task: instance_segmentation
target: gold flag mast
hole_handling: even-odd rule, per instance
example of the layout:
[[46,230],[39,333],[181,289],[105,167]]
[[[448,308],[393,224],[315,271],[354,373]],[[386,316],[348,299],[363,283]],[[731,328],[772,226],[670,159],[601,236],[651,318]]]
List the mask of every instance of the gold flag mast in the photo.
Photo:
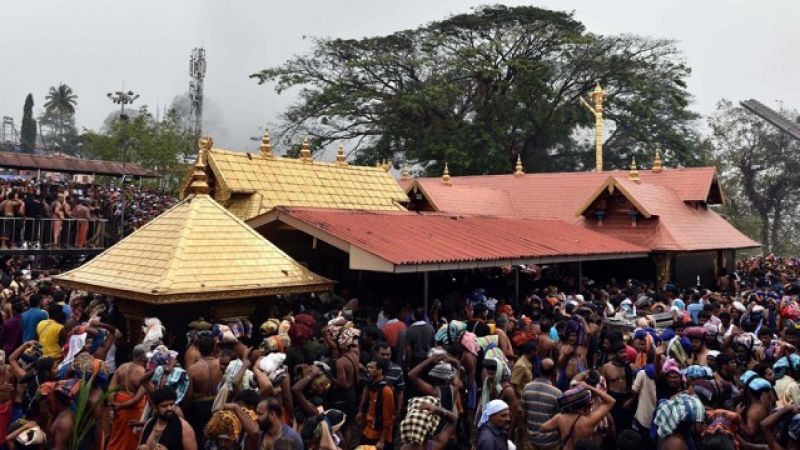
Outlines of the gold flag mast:
[[595,135],[596,169],[597,172],[603,172],[603,142],[602,138],[603,132],[603,104],[604,100],[607,95],[607,91],[603,90],[598,82],[595,88],[591,94],[591,98],[594,106],[590,105],[583,97],[579,97],[581,102],[595,115]]

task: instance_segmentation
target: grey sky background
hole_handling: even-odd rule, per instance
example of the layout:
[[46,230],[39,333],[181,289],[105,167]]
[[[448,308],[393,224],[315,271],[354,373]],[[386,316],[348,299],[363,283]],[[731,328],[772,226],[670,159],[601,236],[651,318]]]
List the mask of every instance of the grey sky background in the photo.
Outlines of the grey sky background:
[[[140,0],[135,2],[112,0],[0,0],[0,115],[13,116],[19,129],[25,95],[33,92],[37,116],[49,87],[64,81],[78,94],[77,126],[99,130],[105,117],[116,108],[104,95],[123,86],[142,95],[134,106],[149,105],[151,112],[170,103],[174,97],[188,90],[188,64],[190,52],[196,45],[206,48],[207,58],[205,131],[213,136],[218,147],[252,151],[259,145],[248,138],[260,135],[259,127],[277,120],[278,114],[295,99],[291,91],[277,96],[269,85],[260,86],[247,75],[308,50],[312,42],[303,36],[358,37],[383,34],[414,27],[488,2],[465,0],[346,0],[332,1],[310,0],[281,1],[265,0]],[[664,2],[645,0],[594,1],[580,0],[539,0],[535,1],[502,1],[508,5],[526,4],[574,12],[590,31],[601,34],[637,34],[676,39],[693,71],[689,84],[694,110],[709,115],[719,99],[757,99],[775,108],[781,100],[787,108],[800,108],[800,28],[796,25],[800,12],[800,0],[672,0]]]

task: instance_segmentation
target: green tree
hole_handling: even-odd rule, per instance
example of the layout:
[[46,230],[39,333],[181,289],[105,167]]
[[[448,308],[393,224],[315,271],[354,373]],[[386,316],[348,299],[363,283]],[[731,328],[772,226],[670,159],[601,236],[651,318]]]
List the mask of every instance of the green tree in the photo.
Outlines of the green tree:
[[62,146],[66,143],[67,139],[65,133],[70,127],[74,130],[74,122],[75,106],[77,106],[77,95],[75,95],[71,87],[61,82],[57,87],[51,87],[46,97],[45,108],[46,113],[54,115],[57,120],[54,122],[56,134],[61,142]]
[[61,115],[55,111],[49,111],[45,110],[38,118],[38,123],[40,124],[43,142],[46,148],[58,150],[68,154],[77,156],[79,153],[79,148],[81,141],[78,131],[75,125],[75,119],[74,115]]
[[[783,237],[792,235],[798,224],[794,218],[797,213],[800,190],[800,143],[753,114],[727,100],[723,100],[718,103],[717,111],[709,119],[712,135],[713,152],[718,161],[729,203],[724,211],[744,232],[759,233],[754,237],[760,240],[766,252],[782,252],[788,248]],[[781,111],[785,116],[800,117],[797,112]]]
[[357,161],[368,164],[383,158],[418,162],[437,175],[446,160],[452,174],[508,173],[520,153],[527,171],[578,170],[593,167],[594,156],[591,132],[594,117],[577,101],[599,82],[609,91],[605,113],[610,130],[605,147],[606,167],[627,167],[633,154],[645,153],[639,162],[650,162],[656,144],[663,146],[667,164],[695,165],[704,162],[703,148],[694,127],[698,116],[687,108],[690,101],[685,82],[690,72],[672,41],[633,36],[601,36],[590,33],[571,14],[532,7],[483,6],[471,12],[389,35],[359,39],[315,39],[312,51],[250,76],[260,83],[273,83],[277,93],[299,86],[299,102],[285,110],[278,136],[285,142],[295,142],[308,133],[317,149],[338,140],[354,140]]
[[169,110],[158,122],[148,110],[147,106],[143,106],[126,121],[119,120],[118,114],[102,132],[86,131],[82,136],[84,143],[84,156],[93,159],[134,162],[162,175],[166,187],[176,188],[187,167],[181,162],[181,156],[192,152],[193,145],[191,132],[180,125],[180,117],[173,109]]
[[31,153],[36,145],[37,128],[36,121],[33,117],[33,110],[34,102],[32,94],[28,94],[25,101],[22,121],[21,126],[21,146],[23,151],[27,153]]

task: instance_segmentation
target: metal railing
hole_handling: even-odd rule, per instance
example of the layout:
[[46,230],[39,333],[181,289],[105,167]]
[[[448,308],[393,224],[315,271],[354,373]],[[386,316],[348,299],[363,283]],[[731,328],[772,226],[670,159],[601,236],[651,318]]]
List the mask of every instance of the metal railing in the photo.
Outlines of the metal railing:
[[0,250],[7,249],[32,250],[63,249],[101,249],[105,247],[107,219],[69,219],[6,217],[0,217]]

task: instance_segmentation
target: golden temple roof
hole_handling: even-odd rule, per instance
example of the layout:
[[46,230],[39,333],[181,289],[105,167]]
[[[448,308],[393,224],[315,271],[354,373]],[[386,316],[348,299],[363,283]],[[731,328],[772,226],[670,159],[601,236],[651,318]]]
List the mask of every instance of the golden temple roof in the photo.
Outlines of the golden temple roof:
[[[260,154],[231,151],[219,149],[212,149],[207,152],[207,164],[210,169],[210,184],[213,197],[242,220],[248,220],[263,214],[278,206],[328,208],[358,210],[404,210],[402,203],[408,202],[408,198],[389,172],[379,168],[275,156],[265,157]],[[186,185],[183,194],[188,193]]]
[[63,286],[156,304],[163,304],[321,291],[330,290],[333,282],[310,271],[299,264],[206,194],[190,194],[186,199],[82,266],[53,278],[55,283]]

